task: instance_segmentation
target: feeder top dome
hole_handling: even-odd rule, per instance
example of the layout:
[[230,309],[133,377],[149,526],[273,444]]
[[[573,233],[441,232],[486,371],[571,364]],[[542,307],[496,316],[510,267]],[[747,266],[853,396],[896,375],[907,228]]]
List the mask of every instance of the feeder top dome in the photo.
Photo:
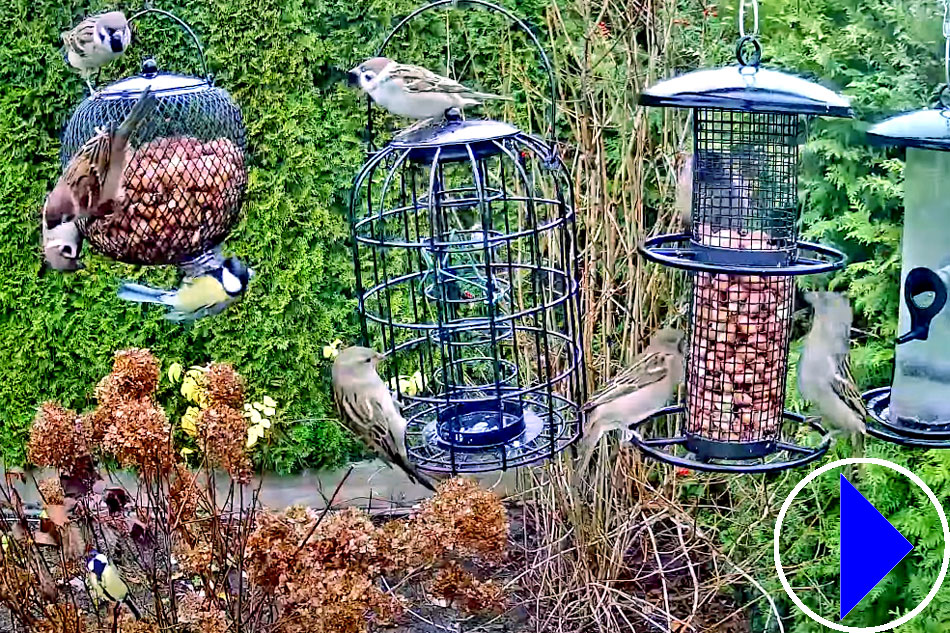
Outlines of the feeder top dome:
[[950,109],[927,109],[893,116],[871,127],[866,134],[871,144],[904,147],[910,147],[945,151],[950,150]]
[[436,159],[440,162],[459,161],[482,158],[503,151],[500,142],[504,139],[522,136],[521,130],[507,123],[491,120],[461,120],[459,112],[450,109],[443,124],[423,128],[395,138],[388,146],[390,150],[407,151],[409,160],[413,162],[429,162]]
[[209,80],[198,77],[188,76],[166,73],[151,72],[146,69],[143,74],[122,79],[104,88],[89,98],[106,100],[119,99],[137,99],[147,87],[151,87],[152,93],[158,97],[178,96],[194,93],[198,93],[213,87]]
[[698,70],[664,81],[643,91],[640,97],[640,104],[650,106],[696,108],[708,108],[746,112],[798,114],[850,118],[853,113],[848,99],[821,85],[791,74],[750,65],[736,65],[721,68]]

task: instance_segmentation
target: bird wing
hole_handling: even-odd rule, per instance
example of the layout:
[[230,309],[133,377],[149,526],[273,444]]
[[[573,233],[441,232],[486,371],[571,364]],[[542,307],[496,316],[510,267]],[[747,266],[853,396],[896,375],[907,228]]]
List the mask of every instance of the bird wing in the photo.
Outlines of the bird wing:
[[865,404],[856,387],[850,367],[850,355],[846,353],[836,358],[836,367],[831,382],[832,389],[839,398],[853,411],[859,416],[862,421],[866,418],[867,413]]
[[421,66],[401,64],[392,64],[388,72],[390,76],[401,80],[406,91],[412,93],[429,93],[434,92],[441,93],[470,94],[474,92],[459,82],[435,73]]
[[93,42],[96,21],[90,17],[81,22],[75,28],[70,31],[62,33],[62,39],[66,48],[82,58],[87,56],[85,52],[88,48],[88,45]]
[[667,352],[648,350],[636,359],[630,367],[618,374],[595,393],[584,408],[589,410],[655,383],[663,379],[667,374],[671,353]]

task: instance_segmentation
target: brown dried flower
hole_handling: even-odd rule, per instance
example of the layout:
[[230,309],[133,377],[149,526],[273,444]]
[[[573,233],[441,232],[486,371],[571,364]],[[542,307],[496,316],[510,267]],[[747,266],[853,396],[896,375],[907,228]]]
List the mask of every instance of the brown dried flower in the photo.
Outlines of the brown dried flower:
[[148,349],[132,348],[116,352],[111,373],[112,383],[109,388],[120,394],[125,398],[136,399],[144,398],[155,393],[158,387],[160,374],[160,366],[158,361]]
[[75,412],[67,409],[54,402],[46,402],[40,408],[31,427],[28,449],[28,460],[38,466],[56,468],[68,473],[85,457],[91,454],[93,446],[91,430]]
[[201,411],[197,425],[203,451],[211,463],[224,469],[232,478],[241,483],[249,482],[252,466],[246,450],[247,432],[247,423],[240,410],[219,403]]
[[73,604],[66,602],[45,606],[45,618],[36,623],[36,630],[40,633],[85,633],[87,629],[83,617]]
[[271,592],[276,591],[283,581],[290,576],[291,571],[297,563],[297,559],[294,555],[303,536],[302,531],[284,516],[268,512],[261,512],[257,518],[257,527],[248,539],[245,556],[249,577],[252,582]]
[[242,379],[230,364],[212,363],[204,377],[204,385],[207,390],[209,401],[212,406],[218,405],[227,406],[241,410],[244,404],[244,383]]
[[473,614],[500,613],[504,611],[506,606],[506,600],[502,587],[492,580],[484,581],[479,580],[456,563],[451,563],[440,571],[429,587],[430,593],[445,600],[451,604]]
[[178,600],[178,617],[180,622],[186,625],[188,630],[192,633],[226,633],[228,629],[227,615],[211,601],[203,598],[194,591],[181,596]]
[[135,467],[146,473],[167,472],[174,466],[175,460],[172,448],[171,429],[163,410],[157,406],[150,397],[129,400],[124,400],[103,407],[108,410],[109,423],[103,438],[103,448],[114,456],[123,467]]
[[440,485],[437,494],[423,503],[421,509],[413,519],[413,523],[422,523],[418,529],[435,529],[431,526],[440,526],[450,532],[451,536],[448,541],[453,549],[463,555],[496,562],[504,558],[508,539],[508,522],[504,505],[496,494],[481,488],[475,482],[461,478],[453,478]]
[[38,482],[38,489],[43,500],[49,505],[61,505],[65,503],[65,495],[62,486],[58,477],[44,479]]
[[329,516],[322,521],[307,547],[307,551],[312,563],[318,564],[327,569],[356,569],[373,575],[378,571],[375,566],[376,550],[375,527],[365,513],[356,508],[347,508]]
[[175,529],[180,525],[189,523],[196,517],[199,504],[203,492],[197,481],[196,476],[191,473],[179,463],[175,468],[175,476],[170,484],[169,493],[169,517],[171,529]]
[[195,575],[205,577],[210,573],[213,560],[213,551],[211,545],[208,541],[201,539],[193,547],[184,542],[177,542],[174,549],[178,564],[182,571],[190,575]]
[[136,620],[131,614],[125,613],[119,621],[118,629],[119,633],[161,633],[160,627],[154,622],[150,620]]

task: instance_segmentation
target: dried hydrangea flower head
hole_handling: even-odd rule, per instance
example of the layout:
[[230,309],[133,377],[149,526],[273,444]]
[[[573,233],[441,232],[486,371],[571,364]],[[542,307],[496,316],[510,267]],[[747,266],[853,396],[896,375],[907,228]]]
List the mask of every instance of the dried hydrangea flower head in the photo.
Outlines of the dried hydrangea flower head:
[[31,428],[28,446],[28,460],[39,467],[57,468],[66,473],[71,473],[76,465],[92,453],[94,446],[91,430],[85,422],[75,411],[69,410],[54,402],[45,402],[39,409]]

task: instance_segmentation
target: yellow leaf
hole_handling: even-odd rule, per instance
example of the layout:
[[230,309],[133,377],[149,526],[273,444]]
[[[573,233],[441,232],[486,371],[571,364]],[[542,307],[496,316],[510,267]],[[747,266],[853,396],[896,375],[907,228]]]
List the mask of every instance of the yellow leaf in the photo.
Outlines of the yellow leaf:
[[261,411],[264,409],[265,405],[259,402],[254,402],[253,404],[253,408],[259,411]]
[[258,424],[261,422],[262,418],[261,414],[257,410],[253,410],[250,415],[250,418],[253,424]]
[[264,429],[268,429],[271,428],[271,422],[269,419],[265,418],[261,420],[260,427],[261,425]]
[[277,406],[277,402],[270,397],[265,395],[263,398],[263,404],[267,407],[276,408]]
[[181,380],[183,369],[182,365],[176,362],[170,365],[167,372],[168,377],[170,382],[175,383],[179,382]]
[[180,451],[181,456],[186,457],[190,455],[195,453],[195,450],[188,447],[183,447]]
[[265,416],[270,417],[275,415],[276,413],[276,409],[272,407],[265,406],[262,412]]
[[248,449],[249,448],[253,447],[263,435],[263,431],[258,425],[253,425],[248,428],[248,433],[246,445]]
[[196,437],[198,433],[197,426],[197,420],[200,413],[200,409],[193,407],[189,407],[181,419],[181,429],[187,434],[192,437]]

